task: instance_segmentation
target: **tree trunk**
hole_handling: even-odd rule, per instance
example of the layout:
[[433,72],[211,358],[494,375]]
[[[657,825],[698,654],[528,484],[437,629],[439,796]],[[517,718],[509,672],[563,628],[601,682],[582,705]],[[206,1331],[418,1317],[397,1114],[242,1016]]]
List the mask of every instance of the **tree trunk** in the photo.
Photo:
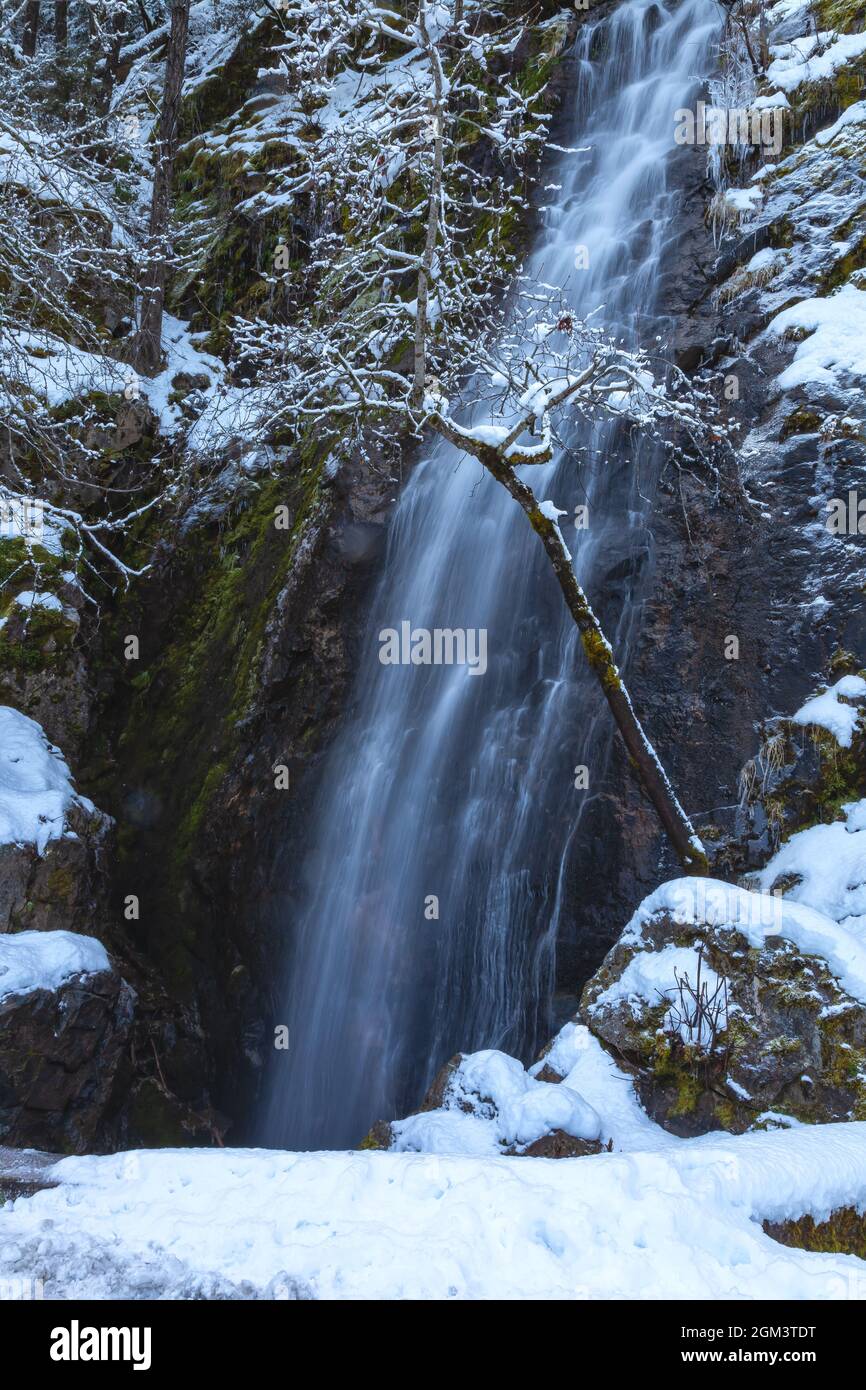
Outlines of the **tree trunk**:
[[55,48],[58,50],[66,48],[68,43],[68,0],[55,0],[54,13],[54,26]]
[[141,317],[136,354],[136,366],[143,374],[158,371],[161,360],[161,339],[166,277],[165,237],[169,219],[171,192],[178,139],[180,100],[185,64],[189,11],[189,0],[174,0],[171,15],[171,26],[167,50],[164,94],[155,150],[155,165],[149,229],[149,258],[143,282]]
[[628,692],[617,668],[611,647],[576,576],[571,557],[556,520],[544,513],[532,489],[520,480],[510,465],[496,448],[476,441],[471,443],[442,416],[433,419],[435,427],[460,448],[472,452],[489,472],[504,486],[523,509],[545,548],[570,613],[580,632],[583,647],[591,668],[601,687],[625,744],[633,767],[685,872],[698,875],[707,874],[709,867],[706,851],[679,802],[659,760],[637,717]]
[[444,79],[438,51],[430,40],[422,4],[419,14],[419,26],[432,74],[434,90],[433,108],[431,116],[434,146],[433,157],[433,174],[428,202],[425,244],[417,281],[413,379],[411,406],[419,408],[423,400],[426,377],[426,346],[427,342],[429,291],[438,235],[444,164]]
[[129,16],[126,6],[116,3],[109,8],[105,18],[102,61],[104,65],[101,88],[101,97],[102,107],[105,112],[109,111],[119,68],[121,50],[128,36],[127,27]]
[[22,42],[23,51],[26,56],[31,58],[35,56],[39,31],[40,15],[40,5],[39,0],[28,0],[25,11],[25,24]]

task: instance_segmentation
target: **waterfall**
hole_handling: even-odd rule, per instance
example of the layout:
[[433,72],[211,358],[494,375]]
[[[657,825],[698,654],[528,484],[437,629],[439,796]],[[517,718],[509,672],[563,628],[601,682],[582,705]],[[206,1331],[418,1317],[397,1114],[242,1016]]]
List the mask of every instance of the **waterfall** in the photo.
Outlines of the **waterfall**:
[[[614,730],[536,538],[515,502],[474,462],[439,441],[415,468],[394,512],[383,573],[372,601],[351,705],[324,760],[301,863],[275,864],[274,878],[293,885],[274,928],[288,936],[281,1022],[289,1026],[289,1051],[277,1053],[271,1068],[263,1142],[289,1148],[347,1147],[359,1142],[374,1119],[390,1119],[415,1104],[440,1065],[457,1050],[496,1046],[528,1058],[549,1032],[556,949],[567,879],[579,871],[581,818],[603,769]],[[543,224],[526,273],[565,288],[578,316],[589,313],[629,343],[663,337],[666,326],[654,316],[660,272],[676,249],[678,195],[669,185],[667,157],[674,147],[674,111],[694,100],[719,17],[712,0],[690,0],[669,9],[651,0],[629,0],[603,20],[582,22],[574,56],[570,146],[590,146],[588,153],[564,153],[543,194]],[[656,450],[609,423],[574,428],[557,460],[526,472],[538,495],[569,511],[563,522],[581,581],[602,604],[617,658],[626,659],[651,561],[648,520],[657,466]],[[413,628],[483,630],[487,635],[487,670],[475,674],[465,665],[383,665],[378,634],[408,621]],[[589,528],[575,528],[573,510],[589,505]],[[590,789],[576,789],[574,769],[589,767]]]

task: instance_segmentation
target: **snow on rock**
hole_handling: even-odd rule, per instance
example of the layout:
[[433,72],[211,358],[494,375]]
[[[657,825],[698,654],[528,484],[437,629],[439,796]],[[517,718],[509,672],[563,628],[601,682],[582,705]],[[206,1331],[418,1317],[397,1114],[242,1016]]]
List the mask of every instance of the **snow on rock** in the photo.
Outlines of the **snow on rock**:
[[198,1296],[348,1299],[765,1299],[836,1299],[863,1295],[863,1264],[852,1256],[815,1254],[778,1245],[761,1230],[761,1219],[782,1220],[810,1212],[819,1220],[841,1205],[866,1204],[866,1124],[854,1123],[742,1136],[718,1135],[650,1147],[556,1163],[542,1159],[397,1153],[286,1153],[257,1150],[154,1150],[61,1160],[49,1173],[61,1185],[9,1203],[0,1210],[0,1275],[45,1279],[45,1297],[136,1298]]
[[128,1072],[129,1048],[137,995],[111,966],[103,946],[92,937],[63,930],[23,931],[0,934],[0,1094],[0,1146],[80,1154],[105,1147],[116,1106],[118,1079]]
[[536,1080],[516,1059],[496,1050],[485,1050],[461,1057],[457,1066],[450,1065],[440,1105],[391,1124],[392,1146],[396,1151],[478,1154],[523,1153],[535,1142],[555,1132],[591,1142],[601,1138],[601,1119],[594,1109],[571,1087]]
[[[673,1000],[678,990],[678,979],[689,978],[693,984],[704,983],[712,994],[720,984],[718,975],[701,960],[695,948],[668,944],[659,951],[637,953],[628,963],[622,974],[595,999],[595,1007],[603,1008],[624,1000],[635,1018],[639,1018],[648,1004],[654,1004],[661,998]],[[669,1022],[687,1042],[684,1020],[672,1021],[672,1012],[669,1007],[661,1023],[663,1029]],[[700,1038],[695,1041],[707,1041],[704,1027],[699,1027]]]
[[[846,675],[825,691],[805,703],[791,718],[791,722],[804,727],[815,726],[822,727],[832,734],[841,747],[850,748],[861,711],[859,708],[844,701],[866,697],[866,680],[856,675]],[[866,304],[866,293],[862,296]]]
[[66,815],[73,803],[90,812],[95,810],[92,803],[75,792],[69,770],[59,749],[50,744],[38,723],[11,707],[0,705],[0,844],[33,844],[42,856],[49,841],[67,834]]
[[776,91],[771,93],[757,97],[751,100],[750,105],[750,110],[790,109],[790,104],[785,94],[781,92]]
[[746,188],[739,188],[733,187],[725,189],[723,197],[725,208],[736,217],[746,218],[755,213],[760,206],[763,198],[763,192],[760,185]]
[[866,947],[823,913],[781,897],[757,893],[717,880],[700,878],[682,878],[665,883],[643,901],[619,939],[623,944],[637,947],[642,943],[646,927],[654,919],[669,918],[678,925],[731,929],[742,935],[751,947],[761,949],[769,937],[777,936],[789,941],[803,953],[823,957],[849,994],[866,1004]]
[[820,131],[815,136],[816,144],[823,147],[831,143],[841,131],[852,126],[866,124],[866,102],[860,101],[846,108],[839,117],[831,126]]
[[29,931],[0,935],[0,1000],[39,989],[55,990],[72,977],[96,974],[111,969],[106,949],[95,938],[59,931]]
[[566,1023],[543,1054],[542,1058],[528,1069],[530,1075],[536,1075],[545,1068],[564,1079],[576,1064],[593,1039],[584,1026],[571,1021]]
[[780,879],[792,883],[785,892],[786,902],[795,902],[816,910],[838,923],[866,946],[866,799],[842,807],[844,819],[830,824],[819,824],[794,834],[778,851],[758,876],[761,889],[769,892]]
[[775,87],[788,94],[804,82],[818,82],[830,78],[849,61],[866,52],[866,31],[854,34],[837,35],[832,31],[822,31],[819,35],[809,34],[787,43],[770,47],[773,59],[767,70],[767,79]]
[[773,318],[766,330],[769,334],[780,337],[791,330],[804,330],[810,335],[798,344],[793,361],[779,376],[779,383],[785,389],[811,382],[835,384],[840,373],[860,379],[866,376],[866,292],[851,284],[845,284],[834,294],[825,298],[810,298],[791,305]]

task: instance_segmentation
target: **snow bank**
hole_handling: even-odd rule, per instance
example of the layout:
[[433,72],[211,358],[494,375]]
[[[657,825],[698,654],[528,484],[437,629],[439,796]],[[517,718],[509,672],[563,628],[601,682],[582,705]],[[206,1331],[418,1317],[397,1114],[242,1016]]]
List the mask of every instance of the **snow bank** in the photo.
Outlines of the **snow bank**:
[[0,935],[0,1000],[37,989],[55,990],[73,976],[94,974],[111,969],[109,959],[102,944],[96,938],[59,931],[29,931]]
[[643,926],[654,914],[667,912],[684,925],[734,928],[745,936],[751,946],[761,948],[768,937],[778,936],[791,941],[801,952],[823,958],[847,992],[862,1002],[866,1002],[866,944],[823,913],[786,897],[756,893],[714,879],[682,878],[665,883],[643,901],[624,931],[621,940],[624,944],[641,944]]
[[75,793],[68,768],[59,750],[49,743],[39,723],[10,707],[0,705],[0,844],[34,844],[41,855],[49,841],[64,835],[66,811],[74,802],[92,812],[93,804]]
[[664,1148],[565,1160],[388,1153],[284,1153],[255,1150],[171,1150],[64,1159],[51,1172],[62,1184],[0,1209],[0,1274],[44,1278],[46,1297],[145,1297],[160,1280],[164,1296],[230,1279],[243,1296],[290,1296],[299,1285],[319,1297],[338,1299],[624,1299],[843,1298],[865,1293],[863,1264],[852,1256],[811,1254],[781,1246],[762,1233],[760,1218],[780,1219],[810,1210],[818,1219],[840,1205],[866,1202],[866,1124],[853,1123],[743,1136],[707,1136],[697,1141],[668,1140]]
[[842,747],[850,748],[860,712],[857,707],[839,701],[841,696],[850,699],[866,696],[866,680],[856,675],[846,675],[824,692],[806,702],[791,718],[791,722],[804,727],[818,726],[828,730]]

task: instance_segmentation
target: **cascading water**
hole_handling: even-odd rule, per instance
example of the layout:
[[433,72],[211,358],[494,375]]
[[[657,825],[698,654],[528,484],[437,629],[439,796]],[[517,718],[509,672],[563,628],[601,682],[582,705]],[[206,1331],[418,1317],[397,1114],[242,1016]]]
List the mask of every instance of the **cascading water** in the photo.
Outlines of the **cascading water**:
[[[417,466],[396,508],[382,578],[374,595],[353,704],[326,758],[311,823],[301,885],[295,884],[284,908],[292,938],[281,1019],[290,1027],[290,1048],[273,1067],[264,1141],[282,1148],[344,1147],[359,1142],[373,1120],[406,1112],[448,1055],[487,1045],[527,1056],[549,1031],[556,942],[570,857],[589,793],[574,789],[574,767],[584,763],[598,779],[613,735],[608,710],[586,670],[583,654],[538,544],[519,507],[473,462],[441,442]],[[719,19],[713,0],[689,0],[668,10],[650,0],[632,0],[597,24],[583,23],[577,47],[572,142],[591,151],[563,156],[528,273],[565,288],[572,306],[633,343],[663,332],[653,315],[660,269],[676,241],[676,194],[667,186],[666,157],[674,147],[674,111],[691,100]],[[609,634],[623,663],[648,567],[647,502],[654,484],[655,450],[628,442],[622,428],[608,423],[576,431],[564,453],[547,468],[527,470],[537,494],[567,508],[589,501],[590,527],[572,532],[579,576],[593,597],[603,586]],[[378,632],[406,620],[414,627],[486,630],[488,666],[483,676],[464,666],[382,665]],[[284,863],[274,875],[298,879]]]

